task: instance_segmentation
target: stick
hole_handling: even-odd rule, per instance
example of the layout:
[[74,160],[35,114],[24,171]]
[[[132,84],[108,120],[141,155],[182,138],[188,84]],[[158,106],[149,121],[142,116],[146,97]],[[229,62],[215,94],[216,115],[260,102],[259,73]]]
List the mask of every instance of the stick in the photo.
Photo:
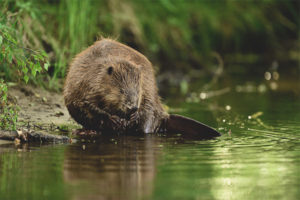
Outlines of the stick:
[[54,135],[40,132],[21,130],[22,131],[12,131],[0,130],[0,139],[4,140],[8,140],[13,141],[16,139],[18,139],[25,143],[69,143],[72,141],[71,140],[69,137],[65,136]]

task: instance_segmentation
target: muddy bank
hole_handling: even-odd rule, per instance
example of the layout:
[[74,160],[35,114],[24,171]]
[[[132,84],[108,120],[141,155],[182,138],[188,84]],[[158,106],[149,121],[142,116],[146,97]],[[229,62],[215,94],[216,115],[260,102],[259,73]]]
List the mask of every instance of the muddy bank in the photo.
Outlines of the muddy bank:
[[13,99],[20,109],[18,117],[17,128],[21,129],[25,128],[28,130],[35,130],[48,133],[55,134],[61,134],[68,135],[72,129],[79,128],[79,127],[71,118],[64,104],[63,98],[62,94],[45,90],[45,89],[28,85],[18,85],[16,86],[9,87],[9,96]]

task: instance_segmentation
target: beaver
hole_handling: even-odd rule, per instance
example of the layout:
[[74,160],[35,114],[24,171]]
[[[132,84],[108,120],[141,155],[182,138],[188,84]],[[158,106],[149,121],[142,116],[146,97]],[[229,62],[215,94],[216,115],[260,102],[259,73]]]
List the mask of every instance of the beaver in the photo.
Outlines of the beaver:
[[217,132],[211,128],[196,121],[181,116],[173,115],[169,115],[163,108],[158,92],[155,79],[154,72],[151,62],[143,55],[137,51],[125,45],[110,39],[101,39],[77,55],[73,60],[70,65],[65,82],[64,89],[64,96],[65,104],[70,114],[74,120],[83,126],[86,130],[94,130],[102,132],[134,132],[151,133],[176,131],[185,132],[194,135],[202,128],[207,132],[209,136],[218,136]]

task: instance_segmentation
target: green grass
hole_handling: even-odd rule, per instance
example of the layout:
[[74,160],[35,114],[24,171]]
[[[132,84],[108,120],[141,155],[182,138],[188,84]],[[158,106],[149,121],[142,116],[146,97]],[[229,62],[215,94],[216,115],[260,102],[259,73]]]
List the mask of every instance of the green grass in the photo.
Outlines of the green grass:
[[[15,31],[20,45],[35,50],[44,50],[48,53],[51,64],[47,80],[56,87],[56,80],[62,78],[66,75],[68,65],[72,57],[91,44],[101,36],[116,38],[142,52],[162,71],[175,69],[187,72],[194,68],[199,69],[204,68],[209,69],[212,65],[212,52],[216,52],[223,57],[228,54],[264,54],[261,59],[266,59],[270,62],[275,59],[285,57],[287,52],[299,48],[296,41],[299,41],[299,3],[295,1],[281,1],[273,0],[255,1],[251,0],[239,1],[228,0],[218,1],[207,1],[159,0],[151,2],[144,0],[104,0],[100,1],[88,0],[83,1],[71,0],[56,1],[44,0],[34,0],[22,1],[2,0],[4,5],[0,11],[2,22],[8,19],[10,14],[16,13],[18,17],[16,24],[5,24]],[[13,73],[2,66],[0,73],[5,73],[5,79],[12,78]]]

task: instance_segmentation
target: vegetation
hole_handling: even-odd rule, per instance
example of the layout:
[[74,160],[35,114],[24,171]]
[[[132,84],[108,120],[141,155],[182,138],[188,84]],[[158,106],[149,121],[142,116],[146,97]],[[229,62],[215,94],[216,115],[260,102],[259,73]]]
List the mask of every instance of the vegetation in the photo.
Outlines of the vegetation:
[[29,79],[34,80],[37,73],[42,71],[42,69],[47,70],[49,65],[47,58],[47,54],[41,48],[39,51],[35,51],[29,48],[33,45],[31,45],[35,37],[31,31],[31,26],[27,23],[26,19],[31,20],[35,18],[35,11],[31,9],[31,5],[27,3],[20,3],[19,1],[15,1],[13,7],[13,9],[9,9],[12,3],[5,2],[4,6],[2,8],[1,13],[6,13],[3,15],[1,15],[0,22],[0,36],[1,52],[0,57],[1,65],[0,67],[2,75],[6,80],[14,80],[19,79],[21,76],[27,84]]
[[2,16],[1,25],[5,24],[16,31],[19,37],[18,44],[37,50],[44,50],[49,54],[51,62],[50,74],[54,79],[64,77],[68,63],[73,56],[84,48],[91,44],[98,38],[102,36],[116,38],[145,53],[157,65],[163,70],[174,69],[189,69],[193,67],[209,67],[207,56],[213,52],[217,52],[222,55],[233,53],[265,53],[283,57],[283,50],[290,50],[298,48],[295,43],[299,38],[299,6],[297,1],[278,1],[274,0],[256,1],[187,1],[175,0],[177,1],[159,0],[151,3],[147,1],[134,0],[124,1],[118,0],[86,1],[66,0],[62,1],[34,0],[21,1],[4,0],[1,12]]
[[10,103],[7,99],[8,96],[7,91],[7,87],[3,80],[0,80],[0,128],[2,129],[6,129],[10,130],[11,129],[15,130],[16,128],[16,124],[18,115],[17,110],[18,112],[18,108],[15,105]]
[[[296,53],[299,49],[299,19],[299,3],[293,0],[287,1],[268,0],[260,1],[235,1],[231,0],[217,1],[207,1],[159,0],[152,2],[144,0],[103,0],[99,1],[89,0],[82,1],[72,0],[53,1],[47,0],[0,0],[0,71],[1,85],[0,93],[4,94],[5,82],[23,80],[27,82],[44,85],[56,90],[61,89],[60,79],[64,78],[68,64],[73,56],[102,36],[115,38],[133,47],[148,56],[158,70],[163,71],[177,70],[187,73],[195,69],[203,69],[213,71],[212,61],[221,57],[228,62],[232,60],[230,55],[263,55],[258,58],[270,63],[275,59],[299,59]],[[1,105],[7,105],[7,99],[1,96]],[[49,71],[39,78],[35,75],[43,71]],[[186,82],[182,82],[182,88],[186,88]],[[248,56],[250,60],[258,57]]]
[[16,81],[22,78],[27,83],[29,80],[36,81],[36,74],[40,72],[44,69],[47,70],[49,65],[47,59],[47,55],[43,50],[37,51],[30,49],[31,43],[31,38],[35,38],[31,31],[30,26],[26,23],[26,20],[36,19],[35,10],[31,8],[31,3],[13,2],[5,1],[1,7],[1,11],[4,15],[1,14],[0,21],[0,63],[1,61],[0,70],[0,122],[0,128],[9,129],[16,129],[17,115],[17,108],[12,103],[8,101],[7,86],[3,79]]

